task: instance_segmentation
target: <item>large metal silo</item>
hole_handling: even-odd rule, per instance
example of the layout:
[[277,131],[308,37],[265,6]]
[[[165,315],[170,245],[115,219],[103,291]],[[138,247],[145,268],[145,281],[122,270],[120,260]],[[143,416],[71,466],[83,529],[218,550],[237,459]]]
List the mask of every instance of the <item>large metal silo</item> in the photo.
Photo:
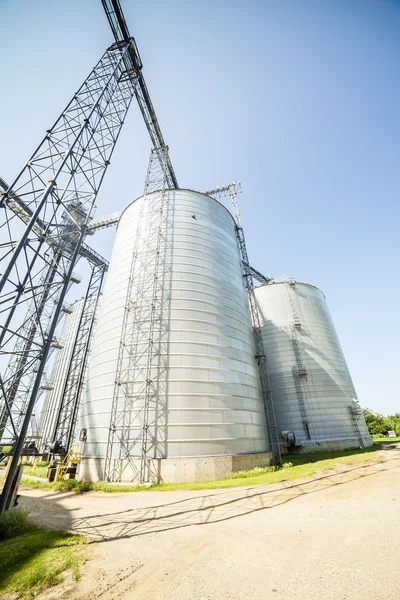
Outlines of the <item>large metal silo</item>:
[[[82,408],[80,426],[86,441],[79,477],[83,479],[137,480],[137,468],[143,450],[141,431],[153,440],[145,452],[152,461],[153,478],[170,481],[185,481],[216,478],[238,469],[268,464],[270,459],[247,294],[243,281],[240,257],[233,218],[227,209],[215,199],[190,190],[168,190],[164,230],[158,229],[152,205],[156,194],[140,197],[126,208],[120,220],[104,291],[88,372],[86,395]],[[154,235],[163,237],[162,252],[150,261],[149,239]],[[158,371],[146,372],[147,353],[158,347]],[[156,389],[146,405],[139,391],[151,383]],[[154,283],[154,265],[159,262],[157,284],[160,291],[152,298],[150,292]],[[152,349],[147,349],[150,328],[155,340]],[[146,411],[150,413],[147,422],[143,416]]]
[[278,428],[281,432],[288,431],[294,432],[299,449],[304,451],[338,449],[360,446],[368,446],[372,444],[357,398],[353,383],[323,293],[315,286],[290,280],[261,286],[256,289],[256,296],[262,318],[262,332],[266,354],[271,388]]

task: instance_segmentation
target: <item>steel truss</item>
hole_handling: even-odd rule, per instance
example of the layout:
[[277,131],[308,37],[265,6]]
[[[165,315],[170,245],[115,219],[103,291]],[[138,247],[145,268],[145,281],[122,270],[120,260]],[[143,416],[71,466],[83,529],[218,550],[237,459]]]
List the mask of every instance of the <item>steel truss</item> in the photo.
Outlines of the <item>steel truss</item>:
[[116,213],[111,215],[106,216],[96,221],[91,222],[88,227],[88,232],[91,233],[100,229],[103,229],[115,226],[118,224],[120,218],[122,213]]
[[[44,289],[42,293],[42,298],[35,298],[35,302],[31,302],[25,320],[24,328],[26,332],[26,336],[19,338],[14,349],[15,353],[8,364],[5,375],[6,380],[8,372],[14,374],[12,389],[6,405],[0,408],[0,439],[7,444],[12,444],[16,438],[24,417],[30,389],[35,376],[36,370],[27,370],[24,374],[29,349],[32,344],[36,332],[37,312],[43,312],[42,319],[46,318],[47,322],[51,319],[54,307],[51,302],[46,303],[46,299],[50,300],[51,291],[49,285],[55,274],[55,269],[51,266],[43,273],[44,283]],[[106,269],[109,265],[105,259],[86,244],[82,243],[79,252],[79,258],[86,258],[92,265]],[[40,444],[42,437],[32,428],[31,433],[35,443]],[[49,351],[48,360],[53,351],[59,347],[58,341],[54,339]],[[46,387],[46,377],[44,373],[42,385],[39,389],[37,400]],[[0,177],[0,187],[6,192],[9,187],[4,180]],[[18,196],[14,195],[14,199],[19,207],[24,207],[24,203]],[[70,280],[70,286],[79,281],[77,276],[73,275]],[[12,415],[7,432],[6,427],[10,411]],[[17,391],[19,401],[15,402]],[[58,291],[55,287],[53,291]],[[57,261],[59,257],[55,257]]]
[[84,384],[88,357],[97,308],[104,276],[106,269],[105,265],[93,265],[86,294],[84,299],[81,313],[74,341],[72,354],[70,359],[61,397],[61,402],[57,410],[57,414],[51,439],[51,443],[57,442],[67,451],[74,439],[76,425]]
[[[154,148],[164,148],[166,146],[148,90],[145,81],[142,71],[142,62],[136,45],[133,41],[129,48],[128,56],[125,58],[127,69],[132,69],[139,73],[138,84],[135,88],[135,95]],[[103,7],[106,13],[107,18],[115,39],[118,42],[124,40],[132,40],[128,27],[121,8],[119,0],[102,0]],[[168,154],[166,155],[166,187],[171,189],[178,188],[178,184],[174,170]]]
[[[53,285],[62,256],[58,251],[53,257],[53,261],[43,273],[40,283],[38,294],[29,306],[14,346],[13,353],[4,374],[4,380],[10,382],[9,390],[0,413],[0,439],[5,443],[13,443],[18,435],[25,413],[30,391],[36,376],[37,370],[31,356],[35,349],[34,345],[37,332],[37,325],[39,321],[43,329],[47,330],[52,320],[56,299],[57,287]],[[48,358],[57,343],[57,339],[53,338]],[[42,390],[41,387],[38,392],[38,397]]]
[[[216,199],[222,198],[222,197],[235,195],[235,197],[242,191],[240,182],[233,182],[229,184],[222,186],[217,186],[211,189],[205,190],[200,193],[210,196]],[[262,284],[266,284],[274,280],[270,275],[264,275],[254,268],[250,266],[248,268],[252,277],[260,283]]]
[[[93,217],[94,203],[134,93],[138,72],[126,70],[126,61],[132,41],[128,40],[113,45],[108,49],[52,127],[6,192],[1,195],[0,204],[0,302],[2,323],[0,341],[2,361],[14,363],[15,369],[8,368],[0,377],[0,405],[5,406],[9,416],[5,429],[9,428],[12,438],[17,440],[14,451],[14,459],[2,493],[0,508],[1,516],[15,473],[17,459],[22,449],[64,299],[69,287],[74,267],[81,250],[88,223]],[[23,420],[19,429],[12,411],[22,413]],[[29,323],[26,315],[28,306],[32,306],[33,314],[29,313]]]
[[246,287],[248,294],[256,348],[256,357],[259,367],[262,394],[266,419],[266,423],[271,451],[274,464],[278,466],[281,465],[281,457],[280,442],[276,423],[275,414],[271,393],[265,353],[261,330],[261,322],[260,315],[254,292],[255,288],[253,279],[254,275],[249,263],[244,234],[237,202],[237,190],[234,184],[230,186],[230,193],[232,202],[236,233],[242,259],[242,269]]
[[166,456],[168,325],[171,277],[170,270],[172,247],[172,200],[168,193],[168,148],[152,149],[143,198],[141,203],[125,305],[110,422],[110,426],[105,467],[105,479],[109,481],[121,481],[123,473],[133,481],[144,483],[158,478],[155,460]]
[[2,355],[11,359],[9,367],[0,379],[1,401],[7,408],[13,435],[20,430],[13,416],[20,413],[32,386],[32,373],[38,372],[38,365],[42,363],[45,344],[51,344],[50,332],[63,290],[67,291],[76,259],[86,231],[86,225],[93,215],[95,199],[133,94],[132,78],[126,76],[124,58],[128,51],[129,42],[109,48],[34,153],[8,190],[1,195],[0,206],[1,215],[0,236],[3,241],[0,247],[0,266],[2,273],[0,284],[0,313],[4,322],[0,335]]

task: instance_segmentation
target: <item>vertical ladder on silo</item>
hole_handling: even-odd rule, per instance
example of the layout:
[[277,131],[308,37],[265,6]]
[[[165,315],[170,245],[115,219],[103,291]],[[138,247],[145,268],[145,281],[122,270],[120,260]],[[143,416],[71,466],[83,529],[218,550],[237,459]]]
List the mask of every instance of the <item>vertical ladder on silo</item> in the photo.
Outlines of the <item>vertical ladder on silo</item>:
[[352,420],[353,426],[357,435],[359,442],[361,448],[364,448],[364,442],[361,431],[359,425],[359,420],[362,414],[361,407],[356,403],[354,401],[352,405],[348,407],[350,415]]
[[301,329],[302,325],[300,313],[295,287],[296,282],[290,279],[287,283],[287,292],[292,314],[292,321],[291,325],[292,335],[292,342],[296,363],[292,368],[295,385],[304,429],[308,440],[311,438],[307,413],[305,402],[305,391],[302,384],[307,378],[307,369],[303,362],[300,345],[299,332]]

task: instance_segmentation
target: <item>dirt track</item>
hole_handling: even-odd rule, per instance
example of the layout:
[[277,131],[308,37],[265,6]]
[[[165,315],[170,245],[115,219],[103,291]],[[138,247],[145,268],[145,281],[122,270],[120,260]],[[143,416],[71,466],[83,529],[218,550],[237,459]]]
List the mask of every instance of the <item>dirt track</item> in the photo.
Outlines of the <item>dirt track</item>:
[[40,597],[47,600],[76,599],[205,600],[249,599],[298,600],[330,599],[339,600],[399,600],[400,596],[400,448],[380,453],[384,462],[360,467],[342,467],[334,473],[321,475],[311,479],[257,487],[195,492],[148,492],[129,494],[61,494],[38,492],[24,492],[21,504],[27,508],[36,521],[57,528],[66,528],[95,538],[100,542],[93,546],[94,558],[83,567],[84,574],[78,585],[68,581]]

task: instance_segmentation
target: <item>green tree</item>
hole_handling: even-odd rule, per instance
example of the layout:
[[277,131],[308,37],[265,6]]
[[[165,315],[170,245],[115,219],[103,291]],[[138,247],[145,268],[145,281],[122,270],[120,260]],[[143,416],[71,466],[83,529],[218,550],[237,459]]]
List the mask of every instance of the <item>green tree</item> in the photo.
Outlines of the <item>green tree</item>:
[[[386,435],[389,430],[393,429],[391,420],[390,422],[391,417],[384,417],[380,415],[375,415],[367,410],[363,410],[365,421],[370,435]],[[399,423],[400,426],[400,420]]]

